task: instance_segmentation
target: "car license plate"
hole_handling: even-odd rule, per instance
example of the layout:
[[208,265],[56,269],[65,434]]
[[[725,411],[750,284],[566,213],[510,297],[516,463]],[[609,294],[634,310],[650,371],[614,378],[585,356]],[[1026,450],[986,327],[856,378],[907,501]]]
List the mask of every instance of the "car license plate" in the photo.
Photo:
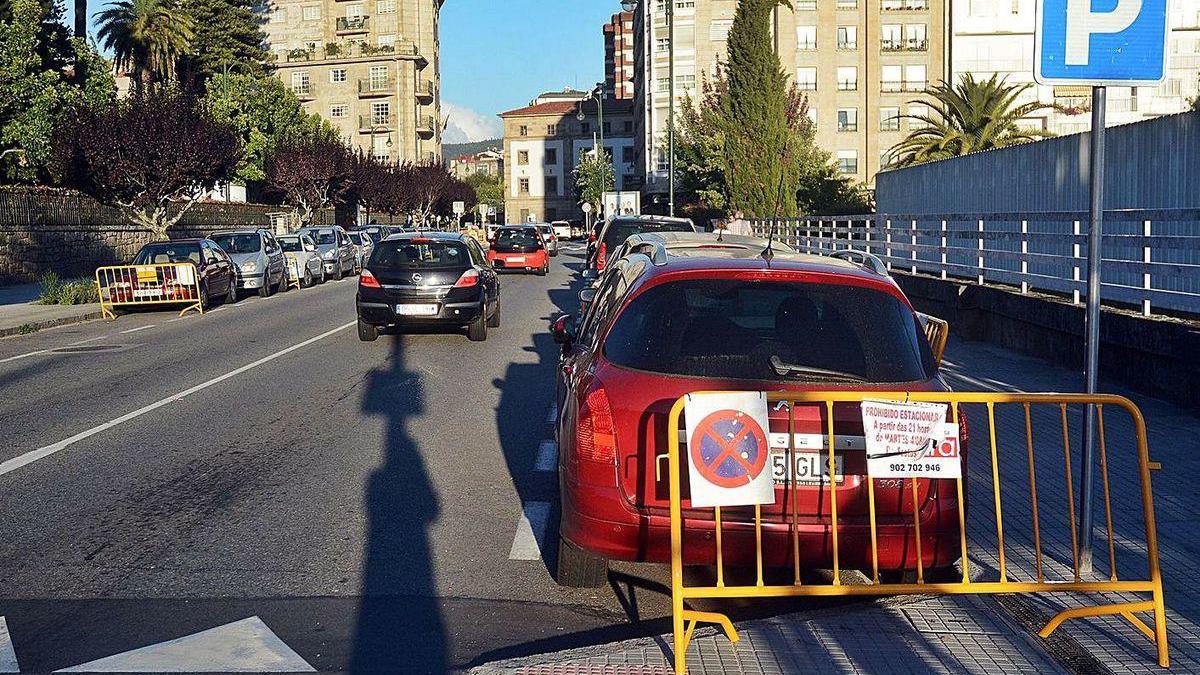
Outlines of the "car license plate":
[[508,258],[506,262],[516,264],[523,264],[526,262],[526,258],[523,256],[513,256]]
[[438,306],[435,304],[401,304],[396,306],[396,314],[404,316],[432,316],[438,314]]
[[134,291],[133,295],[138,298],[159,296],[163,294],[163,290],[160,288],[153,288],[151,289],[138,289]]
[[[828,482],[828,456],[824,454],[805,452],[795,452],[794,457],[795,476],[797,485],[818,485]],[[773,480],[777,484],[786,484],[789,478],[788,465],[788,450],[772,449],[769,456]],[[845,480],[844,471],[844,456],[835,456],[835,466],[836,470],[835,479],[838,484],[842,484]]]

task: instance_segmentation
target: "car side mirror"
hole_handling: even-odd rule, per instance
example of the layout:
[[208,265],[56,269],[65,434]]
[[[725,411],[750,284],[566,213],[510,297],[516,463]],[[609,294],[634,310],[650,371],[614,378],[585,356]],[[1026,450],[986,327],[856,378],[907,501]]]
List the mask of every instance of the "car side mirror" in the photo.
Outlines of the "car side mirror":
[[571,315],[565,314],[556,318],[551,325],[551,333],[555,343],[565,346],[571,344],[576,339],[574,319]]
[[580,315],[584,314],[596,298],[597,290],[595,287],[589,287],[580,291],[579,298],[581,304]]

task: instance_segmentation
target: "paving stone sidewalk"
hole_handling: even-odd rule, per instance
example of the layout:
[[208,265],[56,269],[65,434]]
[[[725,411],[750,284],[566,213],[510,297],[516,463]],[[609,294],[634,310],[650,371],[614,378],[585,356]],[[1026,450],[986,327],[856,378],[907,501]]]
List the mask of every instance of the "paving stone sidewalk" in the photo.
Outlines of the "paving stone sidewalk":
[[[899,598],[740,623],[741,642],[733,646],[713,628],[698,629],[689,649],[690,673],[905,673],[1090,672],[1139,673],[1159,671],[1153,645],[1120,616],[1069,621],[1047,642],[1037,637],[1035,631],[1062,608],[1147,599],[1133,595],[1046,595]],[[1166,603],[1172,672],[1200,672],[1200,518],[1194,476],[1200,475],[1200,420],[1194,412],[1109,386],[1102,391],[1126,395],[1138,405],[1147,420],[1150,456],[1164,467],[1152,475]],[[1108,579],[1114,561],[1119,579],[1146,579],[1145,537],[1131,419],[1119,410],[1105,410],[1106,444],[1114,538],[1110,557],[1099,467],[1095,487],[1095,579]],[[1042,574],[1048,581],[1073,579],[1061,413],[1057,406],[1031,409]],[[1032,494],[1022,406],[996,406],[995,421],[1008,580],[1035,580],[1039,559],[1033,533]],[[954,389],[962,391],[1081,391],[1081,374],[988,344],[954,341],[950,345],[944,370]],[[484,665],[472,672],[538,675],[554,673],[670,673],[671,636],[667,635]],[[974,580],[1000,579],[987,410],[980,406],[964,409],[970,428],[972,454],[968,466],[971,518],[968,526],[971,575]],[[1082,409],[1067,409],[1072,485],[1078,485]]]
[[44,305],[34,304],[40,293],[41,283],[0,287],[0,337],[35,330],[100,318],[101,312],[99,304],[75,305]]

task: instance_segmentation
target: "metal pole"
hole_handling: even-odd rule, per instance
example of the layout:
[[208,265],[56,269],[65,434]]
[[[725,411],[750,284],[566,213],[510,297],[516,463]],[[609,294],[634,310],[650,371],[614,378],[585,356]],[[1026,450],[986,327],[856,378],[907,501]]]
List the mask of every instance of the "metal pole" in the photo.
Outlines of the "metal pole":
[[667,0],[666,5],[668,32],[668,44],[669,50],[668,59],[669,95],[668,124],[669,216],[675,216],[675,93],[675,52],[674,29],[674,0]]
[[[1090,139],[1090,226],[1088,242],[1088,265],[1086,319],[1086,392],[1096,394],[1098,374],[1102,239],[1104,207],[1105,123],[1106,89],[1102,86],[1093,87],[1092,100],[1092,123]],[[1080,508],[1080,574],[1091,574],[1093,567],[1092,544],[1092,498],[1094,453],[1096,425],[1095,405],[1086,406],[1081,463],[1080,486],[1081,499]]]

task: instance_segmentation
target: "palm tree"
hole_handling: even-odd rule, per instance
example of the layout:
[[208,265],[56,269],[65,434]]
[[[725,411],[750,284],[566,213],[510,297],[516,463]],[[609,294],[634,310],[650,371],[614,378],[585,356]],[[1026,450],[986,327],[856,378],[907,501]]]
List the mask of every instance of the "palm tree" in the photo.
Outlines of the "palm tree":
[[[922,128],[915,129],[892,149],[890,167],[908,166],[1036,140],[1054,136],[1050,131],[1019,126],[1019,121],[1043,110],[1059,110],[1060,106],[1037,101],[1017,103],[1025,91],[1034,85],[1028,83],[1010,85],[995,74],[986,80],[977,80],[971,73],[962,75],[957,84],[952,86],[943,81],[926,92],[933,97],[935,111],[922,115],[904,115],[908,119],[922,123]],[[928,103],[920,99],[909,103]]]
[[87,40],[87,20],[88,4],[87,0],[74,0],[74,9],[75,13],[74,24],[74,36],[83,39]]
[[98,15],[100,25],[98,36],[104,47],[112,51],[117,69],[133,69],[137,91],[143,92],[156,82],[165,82],[173,77],[177,60],[189,51],[194,34],[194,23],[190,16],[180,8],[175,0],[118,0]]

